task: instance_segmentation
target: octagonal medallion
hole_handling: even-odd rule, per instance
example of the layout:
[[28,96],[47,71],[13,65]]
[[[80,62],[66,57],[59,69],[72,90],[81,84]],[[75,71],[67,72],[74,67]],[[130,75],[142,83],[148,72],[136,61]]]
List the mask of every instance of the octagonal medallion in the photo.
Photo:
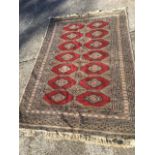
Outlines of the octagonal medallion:
[[93,63],[89,63],[81,67],[81,71],[82,71],[87,74],[101,74],[109,70],[109,66],[107,66],[107,65],[100,62],[91,62]]
[[66,53],[62,53],[58,55],[55,57],[58,61],[63,62],[73,61],[79,58],[80,56],[80,55],[74,52],[64,52]]
[[61,44],[58,46],[60,50],[75,50],[82,46],[80,42],[74,41],[67,41],[69,42],[65,42]]
[[86,37],[88,37],[94,39],[101,38],[109,33],[107,30],[102,29],[98,29],[96,30],[91,30],[91,31],[86,33]]
[[108,53],[102,50],[95,50],[91,51],[86,52],[88,53],[83,54],[83,56],[86,60],[93,61],[99,61],[108,57],[110,55]]
[[60,77],[56,77],[48,81],[48,83],[52,88],[56,89],[60,89],[61,88],[66,89],[71,87],[76,84],[76,81],[69,77],[62,77],[58,76]]
[[82,80],[81,80],[79,84],[83,87],[87,89],[101,90],[102,89],[109,85],[110,83],[107,79],[100,77],[97,76],[93,77],[89,77],[85,78]]
[[73,96],[66,91],[62,91],[56,90],[58,91],[53,91],[44,95],[43,99],[49,104],[56,104],[61,105],[66,104],[71,101],[73,100]]
[[76,68],[78,67],[73,64],[60,64],[55,66],[51,69],[51,70],[57,74],[63,74],[61,75],[70,74],[74,72],[77,71],[78,68]]
[[61,36],[62,39],[67,40],[73,40],[78,39],[83,36],[83,34],[79,32],[68,32],[64,34]]
[[102,28],[108,25],[109,23],[110,22],[102,21],[94,21],[90,23],[87,25],[87,26],[92,29]]
[[82,94],[79,95],[79,97],[78,95],[76,99],[77,101],[85,106],[91,106],[98,107],[105,106],[106,104],[110,102],[110,98],[102,93],[97,92],[93,92],[87,91],[89,92],[86,92]]
[[94,39],[96,40],[91,40],[84,44],[85,46],[86,47],[90,49],[99,49],[105,47],[109,44],[109,43],[110,42],[103,39]]
[[63,29],[67,31],[76,31],[83,28],[84,26],[84,24],[80,23],[74,23],[66,25]]

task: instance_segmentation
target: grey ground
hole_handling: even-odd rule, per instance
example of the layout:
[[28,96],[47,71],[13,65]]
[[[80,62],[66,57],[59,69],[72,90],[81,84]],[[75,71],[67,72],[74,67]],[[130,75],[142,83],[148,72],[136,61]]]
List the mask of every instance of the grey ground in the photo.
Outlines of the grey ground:
[[[134,50],[134,39],[135,35],[134,30],[134,0],[30,0],[20,0],[20,54],[19,52],[20,60],[20,92],[19,96],[21,98],[26,86],[33,68],[36,59],[42,44],[48,24],[50,17],[59,16],[63,16],[69,14],[77,13],[82,14],[86,12],[100,10],[106,11],[110,10],[117,9],[124,7],[128,7],[129,23],[130,32],[133,48]],[[99,146],[90,144],[86,144],[81,142],[57,141],[53,141],[52,143],[47,143],[45,139],[39,137],[32,137],[30,138],[24,137],[20,131],[20,155],[134,155],[134,149],[126,149],[106,148],[102,147],[104,146]]]

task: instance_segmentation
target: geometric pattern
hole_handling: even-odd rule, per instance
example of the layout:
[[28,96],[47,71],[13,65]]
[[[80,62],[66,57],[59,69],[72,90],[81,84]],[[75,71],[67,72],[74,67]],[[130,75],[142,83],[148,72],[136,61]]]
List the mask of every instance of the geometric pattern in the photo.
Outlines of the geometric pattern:
[[87,26],[92,29],[94,29],[103,28],[109,24],[108,22],[102,21],[94,21],[90,23],[87,25]]
[[86,106],[93,106],[98,107],[105,106],[109,101],[110,103],[110,98],[107,96],[101,93],[95,92],[88,92],[90,91],[86,92],[78,96],[77,97],[77,101],[82,104]]
[[[104,62],[99,62],[97,61],[102,61],[110,55],[102,49],[102,48],[106,47],[109,43],[110,42],[102,38],[109,33],[107,30],[103,29],[102,28],[107,25],[108,25],[108,23],[103,21],[95,21],[87,25],[87,27],[94,29],[84,34],[80,32],[79,31],[79,30],[84,28],[84,24],[80,23],[77,23],[69,24],[63,27],[63,30],[67,31],[69,31],[64,33],[59,37],[65,41],[58,45],[59,51],[63,51],[60,53],[55,56],[55,60],[59,61],[60,62],[65,62],[65,64],[63,63],[55,65],[51,70],[52,71],[58,75],[54,78],[53,78],[48,81],[48,85],[52,88],[57,90],[66,89],[76,89],[73,87],[77,85],[86,90],[87,91],[86,92],[77,96],[75,96],[76,101],[77,101],[83,105],[96,107],[101,106],[103,106],[109,102],[110,102],[110,98],[104,94],[99,92],[100,93],[94,92],[88,92],[87,90],[93,90],[98,91],[102,90],[110,84],[110,81],[103,77],[99,76],[109,70],[109,66],[103,63]],[[79,80],[79,82],[76,82],[73,77],[68,76],[72,73],[74,75],[77,71],[79,75],[79,70],[81,74],[91,75],[95,75],[90,77],[89,76]],[[76,52],[83,45],[84,45],[86,49],[92,49],[91,51],[87,50],[87,52],[83,54],[80,54]],[[83,63],[80,67],[75,64],[74,61],[78,61],[82,58],[88,61],[87,63]],[[91,39],[86,42],[79,42],[78,38],[79,39],[84,36]],[[57,99],[61,99],[61,102],[64,98],[64,96],[59,94]],[[65,76],[59,76],[62,75],[68,75],[67,77]],[[52,97],[52,101],[54,100]],[[51,98],[50,101],[51,103]]]
[[83,56],[86,60],[93,61],[99,61],[103,59],[104,59],[110,55],[106,52],[101,50],[92,50],[94,51],[89,51],[85,54],[83,54]]
[[62,39],[67,40],[73,40],[81,38],[83,35],[82,33],[78,32],[68,32],[66,33],[61,36]]
[[72,23],[74,24],[69,24],[65,26],[64,27],[63,29],[67,31],[76,31],[83,28],[84,26],[84,24],[80,23]]
[[51,69],[51,70],[57,74],[64,74],[62,75],[66,74],[67,74],[67,75],[72,73],[76,71],[77,69],[77,67],[73,64],[60,64],[58,65],[57,65]]
[[83,87],[89,90],[90,89],[100,90],[109,85],[111,83],[109,81],[104,78],[100,77],[95,77],[97,76],[93,77],[88,77],[82,80],[81,80],[79,84]]
[[91,31],[86,33],[86,37],[93,38],[91,39],[101,38],[109,33],[107,32],[109,31],[102,29],[99,29],[95,30],[91,30]]
[[60,77],[56,77],[48,81],[48,83],[52,88],[57,89],[61,89],[59,88],[63,89],[61,88],[65,89],[69,88],[75,84],[76,84],[76,81],[69,77],[62,77],[58,76]]
[[60,50],[75,50],[79,48],[80,46],[81,48],[81,43],[76,41],[68,41],[66,42],[65,42],[61,44],[58,46]]
[[84,44],[85,46],[86,47],[90,49],[100,49],[107,46],[109,43],[109,42],[103,39],[94,39],[96,40],[91,40]]
[[62,105],[67,103],[71,101],[72,101],[73,97],[73,96],[66,91],[52,91],[52,92],[45,94],[43,98],[44,98],[45,101],[47,101],[47,103],[51,104],[55,104]]
[[62,53],[56,56],[55,59],[56,59],[61,62],[64,62],[73,61],[79,58],[80,56],[81,55],[74,53],[76,52],[64,52],[66,53]]
[[[84,28],[84,24],[78,23],[69,24],[63,27],[63,30],[68,31],[62,34],[60,38],[64,40],[58,46],[60,52],[55,56],[55,60],[56,60],[62,63],[54,65],[51,70],[58,75],[48,81],[48,85],[55,90],[77,89],[75,87],[76,85],[80,86],[85,89],[86,92],[77,96],[73,97],[79,103],[85,106],[90,106],[94,107],[103,106],[109,102],[110,102],[110,98],[104,94],[99,92],[91,92],[86,90],[91,90],[98,91],[102,90],[110,84],[110,80],[100,76],[102,74],[109,70],[109,66],[103,63],[97,61],[102,61],[110,55],[102,49],[108,45],[110,42],[102,38],[110,32],[102,28],[109,23],[102,21],[95,21],[87,25],[87,27],[94,29],[85,33],[79,32],[79,30]],[[63,102],[67,103],[63,93],[58,92],[60,93],[54,92],[58,94],[49,93],[45,95],[44,100],[49,103],[58,103]],[[82,74],[91,75],[95,75],[93,76],[79,79],[79,82],[75,81],[73,77],[69,76],[72,73],[74,76],[75,72]],[[83,54],[80,54],[76,52],[83,44],[87,50],[87,52]],[[73,62],[75,61],[79,62],[81,58],[88,61],[87,63],[82,63],[80,67]],[[79,39],[84,36],[91,39],[86,42],[80,42]],[[87,49],[93,49],[90,51]],[[64,63],[61,62],[66,62]]]
[[94,74],[101,74],[109,70],[109,66],[107,66],[107,65],[100,62],[93,62],[89,63],[81,67],[81,71],[85,72],[84,73],[93,75]]

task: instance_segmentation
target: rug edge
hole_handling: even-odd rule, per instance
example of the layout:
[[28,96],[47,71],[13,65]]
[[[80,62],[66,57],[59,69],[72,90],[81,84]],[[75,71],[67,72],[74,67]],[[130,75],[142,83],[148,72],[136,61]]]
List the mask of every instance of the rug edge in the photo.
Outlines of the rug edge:
[[89,17],[93,16],[102,15],[103,17],[108,15],[109,17],[109,15],[118,13],[123,12],[121,11],[127,12],[128,7],[123,7],[121,8],[109,10],[103,10],[89,11],[82,14],[77,13],[69,14],[68,14],[64,16],[53,16],[49,17],[50,20],[55,21],[60,21],[66,19],[66,20],[69,19],[74,18],[72,17],[79,19],[77,18]]
[[83,142],[88,144],[92,144],[99,145],[106,147],[124,148],[134,148],[135,146],[135,139],[133,138],[124,139],[121,137],[111,137],[105,136],[89,135],[90,136],[79,133],[63,132],[52,131],[40,130],[29,129],[21,128],[20,128],[19,132],[20,132],[26,137],[34,137],[36,133],[39,133],[39,135],[43,136],[45,139],[50,141],[51,140],[60,141],[60,140],[77,141]]

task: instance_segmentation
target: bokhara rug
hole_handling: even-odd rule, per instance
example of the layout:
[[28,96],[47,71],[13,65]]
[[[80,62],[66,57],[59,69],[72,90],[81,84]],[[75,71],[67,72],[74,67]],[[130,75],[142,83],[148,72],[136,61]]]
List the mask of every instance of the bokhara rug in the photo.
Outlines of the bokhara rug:
[[46,36],[43,43],[42,47],[30,79],[22,99],[20,107],[20,127],[22,128],[41,129],[51,131],[76,133],[89,136],[94,135],[101,137],[105,136],[108,137],[134,138],[134,63],[129,34],[126,12],[123,10],[105,14],[101,13],[76,17],[59,18],[51,19]]

